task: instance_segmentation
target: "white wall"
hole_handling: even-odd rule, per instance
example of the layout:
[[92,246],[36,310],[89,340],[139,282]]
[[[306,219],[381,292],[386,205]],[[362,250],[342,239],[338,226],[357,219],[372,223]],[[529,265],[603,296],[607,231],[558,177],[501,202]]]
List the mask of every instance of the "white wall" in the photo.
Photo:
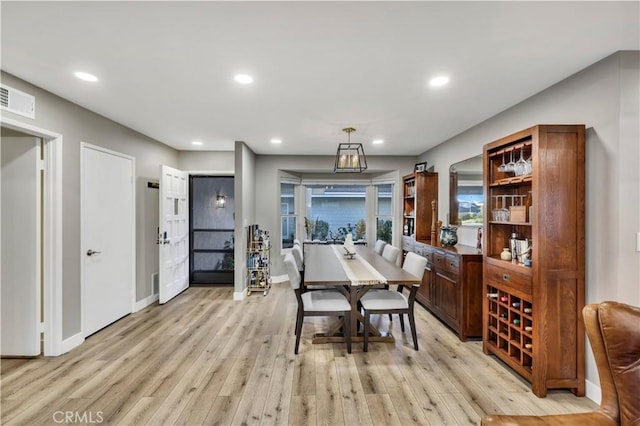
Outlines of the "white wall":
[[180,151],[178,154],[178,168],[181,170],[195,172],[207,172],[212,174],[229,175],[234,173],[235,159],[234,151]]
[[247,258],[246,254],[247,238],[246,226],[257,223],[256,218],[256,156],[250,148],[243,142],[235,142],[235,166],[234,195],[236,204],[235,215],[235,243],[234,260],[235,264],[234,279],[234,299],[242,299],[245,294],[245,290],[247,286],[246,271]]
[[12,75],[1,72],[2,83],[35,96],[36,100],[36,116],[34,120],[3,111],[3,116],[63,135],[63,254],[62,300],[63,322],[63,340],[81,332],[80,277],[80,142],[82,141],[136,157],[136,291],[137,301],[150,296],[152,274],[158,271],[158,261],[155,230],[153,224],[158,222],[157,194],[148,194],[158,189],[147,189],[147,181],[159,181],[159,164],[176,167],[178,162],[177,151],[159,142],[30,84]]
[[[587,128],[586,137],[586,301],[590,304],[612,299],[640,307],[640,253],[635,251],[636,232],[640,231],[640,113],[640,51],[616,53],[432,149],[419,156],[420,160],[435,165],[436,170],[444,174],[450,164],[481,153],[483,145],[504,136],[536,124],[573,123],[585,124]],[[448,181],[441,178],[439,193],[439,215],[444,218],[448,204]],[[587,369],[587,381],[598,384],[597,370],[589,347]]]

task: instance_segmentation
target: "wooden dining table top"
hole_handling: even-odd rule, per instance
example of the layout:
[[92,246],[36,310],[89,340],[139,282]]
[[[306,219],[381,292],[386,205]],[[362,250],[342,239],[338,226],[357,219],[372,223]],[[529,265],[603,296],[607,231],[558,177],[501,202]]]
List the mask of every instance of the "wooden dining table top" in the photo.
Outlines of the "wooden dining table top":
[[[340,261],[334,251],[332,245],[310,244],[304,244],[304,267],[305,272],[304,277],[305,285],[350,285],[351,281],[347,277],[343,267]],[[383,276],[387,279],[387,284],[421,284],[421,279],[409,273],[400,267],[388,261],[371,249],[365,246],[359,245],[355,245],[356,257],[360,257],[365,260]]]

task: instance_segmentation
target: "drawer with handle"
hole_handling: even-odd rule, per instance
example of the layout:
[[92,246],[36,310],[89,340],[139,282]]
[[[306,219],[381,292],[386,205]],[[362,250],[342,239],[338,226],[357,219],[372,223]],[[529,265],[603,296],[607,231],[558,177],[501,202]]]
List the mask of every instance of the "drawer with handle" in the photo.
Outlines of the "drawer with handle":
[[504,269],[493,265],[486,265],[486,270],[485,281],[487,285],[497,285],[503,287],[507,287],[527,295],[530,295],[532,291],[532,282],[531,277],[526,275],[515,272],[508,269]]

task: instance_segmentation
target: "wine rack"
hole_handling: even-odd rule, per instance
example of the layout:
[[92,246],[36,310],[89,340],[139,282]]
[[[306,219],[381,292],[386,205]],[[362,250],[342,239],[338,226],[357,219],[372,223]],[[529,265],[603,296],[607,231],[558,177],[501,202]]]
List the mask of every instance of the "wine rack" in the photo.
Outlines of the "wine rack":
[[509,365],[530,380],[533,366],[533,329],[534,325],[533,318],[533,305],[531,301],[510,293],[505,289],[495,286],[487,285],[487,320],[488,336],[486,344],[492,346],[496,351],[500,351]]
[[539,397],[546,396],[548,389],[569,389],[581,397],[585,392],[585,337],[581,314],[585,298],[585,221],[584,217],[585,193],[585,127],[581,125],[537,125],[484,145],[483,153],[484,198],[489,207],[484,221],[483,268],[483,351],[499,358],[532,384],[532,392]]

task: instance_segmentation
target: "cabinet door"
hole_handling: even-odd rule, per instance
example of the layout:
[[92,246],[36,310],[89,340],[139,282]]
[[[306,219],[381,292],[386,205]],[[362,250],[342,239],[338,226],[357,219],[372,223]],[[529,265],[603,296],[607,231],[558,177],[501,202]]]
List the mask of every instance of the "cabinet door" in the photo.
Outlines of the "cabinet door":
[[457,327],[459,323],[459,304],[458,283],[454,280],[447,276],[437,272],[435,275],[436,302],[441,311],[446,317],[447,322]]
[[422,297],[420,297],[421,301],[430,307],[433,306],[433,284],[432,286],[433,278],[433,273],[431,267],[427,265],[425,272],[423,276],[421,285],[418,290],[418,295]]

